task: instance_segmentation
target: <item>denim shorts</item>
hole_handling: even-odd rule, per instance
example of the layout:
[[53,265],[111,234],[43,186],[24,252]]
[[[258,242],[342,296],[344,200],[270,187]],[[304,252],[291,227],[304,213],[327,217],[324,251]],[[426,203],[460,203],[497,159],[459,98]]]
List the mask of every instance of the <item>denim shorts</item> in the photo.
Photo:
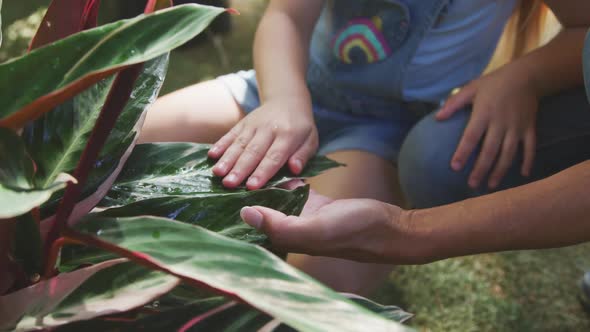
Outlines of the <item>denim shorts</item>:
[[[385,118],[346,113],[339,111],[334,111],[313,102],[313,112],[320,139],[318,154],[325,155],[338,151],[357,150],[368,152],[395,163],[404,140],[410,130],[424,114],[422,110],[408,111],[406,115],[393,118]],[[248,70],[221,76],[216,78],[226,86],[240,107],[247,114],[259,107],[260,103],[257,83],[254,70]]]

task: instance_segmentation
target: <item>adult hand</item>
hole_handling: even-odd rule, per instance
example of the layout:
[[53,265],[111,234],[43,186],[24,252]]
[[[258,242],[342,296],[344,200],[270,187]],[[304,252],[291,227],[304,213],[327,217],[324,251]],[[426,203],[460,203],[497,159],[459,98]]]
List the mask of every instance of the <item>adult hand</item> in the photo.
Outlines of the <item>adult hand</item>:
[[276,249],[281,251],[342,258],[366,262],[383,263],[420,263],[420,258],[414,256],[414,249],[418,246],[412,234],[408,216],[401,208],[374,200],[362,199],[334,200],[312,192],[301,217],[287,216],[280,212],[264,207],[246,207],[242,209],[241,216],[245,222],[267,234]]
[[484,136],[482,147],[473,169],[469,177],[468,184],[473,188],[477,188],[495,164],[487,182],[490,189],[496,188],[512,164],[520,143],[523,143],[524,159],[520,169],[522,176],[529,176],[534,160],[536,140],[536,113],[538,109],[538,97],[527,76],[509,68],[505,67],[495,72],[484,76],[470,83],[459,92],[448,99],[442,109],[436,114],[436,118],[442,121],[448,119],[456,112],[469,104],[473,104],[473,112],[451,161],[451,167],[456,171],[461,170],[476,147]]
[[268,101],[245,117],[224,136],[212,146],[209,152],[209,157],[219,160],[213,168],[214,175],[224,177],[223,183],[226,187],[233,188],[238,186],[247,178],[246,188],[253,190],[261,188],[287,162],[293,174],[299,174],[307,162],[316,152],[318,145],[318,136],[310,106],[295,97],[290,99],[282,98]]

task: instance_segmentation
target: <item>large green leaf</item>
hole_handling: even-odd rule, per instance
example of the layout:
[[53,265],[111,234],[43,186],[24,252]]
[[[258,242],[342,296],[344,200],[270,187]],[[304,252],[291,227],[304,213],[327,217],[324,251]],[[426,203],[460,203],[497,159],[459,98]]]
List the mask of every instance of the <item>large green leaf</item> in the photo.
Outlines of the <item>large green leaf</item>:
[[[105,206],[111,206],[124,205],[151,198],[167,196],[196,195],[205,196],[213,194],[226,194],[246,191],[245,189],[229,190],[222,185],[220,178],[213,175],[212,168],[215,162],[207,157],[209,145],[190,143],[158,143],[156,144],[141,144],[136,147],[119,177],[101,204]],[[338,166],[339,164],[324,157],[314,157],[300,176],[291,175],[287,169],[283,169],[270,181],[270,185],[275,185],[294,178],[304,178],[314,176],[330,168]]]
[[[260,312],[246,305],[240,304],[220,296],[214,296],[183,284],[153,302],[126,315],[124,320],[119,316],[99,317],[95,319],[71,324],[58,329],[59,332],[89,330],[99,330],[103,332],[116,331],[177,331],[184,327],[186,331],[204,331],[227,332],[260,331],[265,326],[269,332],[271,326],[275,327],[272,332],[287,331],[292,332],[294,330],[267,315]],[[350,299],[362,306],[393,321],[402,322],[412,315],[395,306],[382,306],[362,297],[345,295]]]
[[218,14],[222,13],[225,9],[191,4],[165,9],[149,15],[141,15],[134,19],[124,20],[81,32],[37,50],[0,66],[0,125],[16,128],[37,117],[69,99],[100,80],[127,66],[144,62],[166,53],[191,39],[203,30]]
[[[146,216],[134,218],[104,218],[90,217],[78,224],[77,229],[100,240],[97,244],[106,247],[114,245],[124,250],[126,256],[154,264],[166,271],[185,280],[197,283],[240,299],[300,331],[401,331],[402,327],[354,304],[340,295],[323,286],[260,247],[228,238],[198,227],[167,219]],[[84,241],[93,241],[91,236]]]
[[[24,135],[27,146],[38,166],[35,182],[40,186],[51,183],[60,172],[73,172],[85,148],[92,130],[113,83],[113,77],[102,81],[33,122],[25,128]],[[132,148],[143,122],[144,112],[155,100],[163,84],[167,68],[169,55],[166,54],[146,63],[143,72],[138,79],[130,98],[102,150],[98,161],[85,185],[82,198],[91,197],[93,201],[86,205],[86,209],[79,214],[88,212],[102,197],[114,179],[109,182],[107,179],[116,177],[116,168],[124,163],[123,156]],[[63,190],[53,196],[51,200],[43,206],[42,212],[43,218],[53,214],[63,194]],[[92,197],[100,186],[105,187],[98,196]]]
[[[170,196],[144,200],[123,207],[109,209],[94,215],[101,217],[131,217],[143,215],[149,215],[168,218],[187,223],[200,226],[225,236],[249,243],[261,245],[267,245],[267,236],[246,224],[241,219],[239,214],[242,207],[246,206],[257,205],[269,207],[289,215],[300,215],[308,196],[308,187],[301,187],[291,191],[276,188],[245,192],[241,191],[202,197],[180,196]],[[97,248],[79,245],[67,245],[62,250],[59,271],[70,271],[83,264],[94,264],[114,258],[113,254]],[[158,238],[158,233],[154,233],[154,238]]]
[[64,188],[67,182],[73,179],[60,173],[50,182],[43,186],[35,186],[33,181],[34,171],[34,164],[25,147],[20,137],[8,129],[0,128],[0,219],[9,218],[24,214],[48,200],[52,194],[54,192]]
[[588,99],[590,102],[590,31],[589,31],[586,37],[584,50],[583,53],[584,73],[586,90]]
[[158,271],[152,271],[146,268],[124,260],[114,260],[70,273],[64,273],[54,278],[5,296],[0,297],[0,331],[23,331],[57,326],[81,320],[90,319],[99,316],[125,312],[147,303],[169,291],[178,285],[178,278]]

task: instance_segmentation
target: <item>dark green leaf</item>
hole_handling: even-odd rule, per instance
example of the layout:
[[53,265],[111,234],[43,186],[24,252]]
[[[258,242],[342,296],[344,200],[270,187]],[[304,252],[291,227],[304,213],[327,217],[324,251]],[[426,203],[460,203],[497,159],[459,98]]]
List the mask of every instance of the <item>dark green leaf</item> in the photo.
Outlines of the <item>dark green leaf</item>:
[[26,214],[18,217],[16,217],[14,249],[13,251],[15,260],[23,269],[26,274],[30,277],[36,274],[40,274],[42,266],[42,241],[39,226],[31,213]]
[[[213,175],[212,168],[215,162],[207,157],[208,145],[189,143],[159,143],[155,144],[141,144],[136,147],[119,177],[101,204],[105,206],[113,206],[124,205],[151,198],[166,196],[195,195],[205,196],[213,194],[245,192],[245,189],[229,190],[222,185],[220,178]],[[294,178],[304,178],[314,176],[330,168],[340,165],[324,157],[314,157],[302,174],[298,176],[290,175],[288,170],[284,169],[271,180],[271,184],[281,183]]]
[[2,33],[2,17],[1,13],[2,5],[2,0],[0,0],[0,48],[2,44],[2,38],[3,40]]
[[34,165],[32,160],[28,154],[21,138],[9,129],[0,128],[0,219],[9,218],[24,214],[48,200],[53,192],[57,191],[65,187],[66,183],[73,178],[63,175],[57,176],[45,186],[35,186],[33,182],[34,169]]
[[204,29],[214,17],[223,12],[225,9],[191,4],[163,10],[147,15],[141,15],[133,19],[120,21],[81,32],[36,50],[24,56],[0,65],[0,124],[4,126],[18,127],[57,106],[110,74],[127,66],[144,62],[164,54],[190,40]]
[[585,83],[588,100],[590,101],[590,31],[589,31],[586,37],[585,46],[583,54],[584,71]]
[[27,330],[52,327],[80,320],[90,319],[99,316],[125,312],[149,302],[174,288],[178,283],[178,279],[165,273],[154,271],[124,260],[117,260],[104,263],[70,273],[62,274],[54,278],[5,296],[0,297],[0,331],[21,330]]
[[[127,250],[127,255],[135,259],[148,261],[159,266],[164,270],[186,280],[196,281],[225,294],[231,294],[258,309],[301,331],[400,331],[404,328],[352,303],[289,265],[260,247],[228,238],[198,227],[167,219],[146,216],[134,218],[105,218],[89,217],[75,226],[78,230],[95,237],[102,241]],[[156,232],[160,235],[156,240],[152,235]]]
[[[95,123],[113,83],[113,77],[100,82],[69,101],[61,105],[51,112],[46,114],[26,127],[24,134],[27,146],[38,166],[35,182],[41,186],[51,183],[60,172],[73,172],[83,152]],[[92,195],[115,171],[126,151],[132,147],[142,123],[143,115],[148,106],[154,102],[162,86],[166,72],[169,56],[166,54],[146,63],[143,72],[138,79],[130,98],[102,150],[99,159],[91,173],[83,192],[82,198],[86,198]],[[43,206],[42,213],[43,217],[47,217],[53,213],[64,191],[55,194],[49,202]],[[100,200],[101,196],[95,199]]]
[[[267,243],[267,237],[243,222],[239,215],[241,208],[245,206],[258,205],[269,207],[290,215],[299,215],[307,199],[308,187],[301,187],[291,191],[275,188],[252,191],[245,191],[229,192],[225,194],[213,194],[209,196],[173,196],[148,199],[118,208],[109,209],[96,215],[102,217],[130,217],[144,215],[150,215],[164,217],[199,226],[229,237],[250,243],[263,245]],[[109,253],[97,248],[77,245],[67,245],[62,251],[62,257],[60,265],[60,271],[70,271],[81,265],[98,263],[116,257]],[[161,235],[158,231],[151,235],[156,241]]]

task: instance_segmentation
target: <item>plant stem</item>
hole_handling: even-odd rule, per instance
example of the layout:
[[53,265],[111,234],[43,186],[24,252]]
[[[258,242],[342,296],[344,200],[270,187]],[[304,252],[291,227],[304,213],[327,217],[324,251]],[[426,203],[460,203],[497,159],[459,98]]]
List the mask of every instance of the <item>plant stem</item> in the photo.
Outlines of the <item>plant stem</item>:
[[45,266],[45,270],[43,274],[43,279],[48,279],[56,275],[56,271],[55,266],[61,249],[64,245],[69,244],[84,244],[79,241],[66,237],[61,237],[54,241],[51,247],[49,252],[47,265]]
[[[130,67],[120,72],[115,80],[104,105],[102,109],[73,176],[77,179],[78,183],[69,183],[65,191],[64,196],[58,208],[55,219],[46,239],[45,248],[45,252],[48,253],[52,247],[53,243],[62,235],[65,228],[81,193],[83,187],[87,180],[89,174],[99,156],[100,152],[117,120],[129,99],[135,82],[139,76],[143,68],[143,64],[138,64]],[[49,256],[47,256],[45,262],[45,271],[51,268]]]

